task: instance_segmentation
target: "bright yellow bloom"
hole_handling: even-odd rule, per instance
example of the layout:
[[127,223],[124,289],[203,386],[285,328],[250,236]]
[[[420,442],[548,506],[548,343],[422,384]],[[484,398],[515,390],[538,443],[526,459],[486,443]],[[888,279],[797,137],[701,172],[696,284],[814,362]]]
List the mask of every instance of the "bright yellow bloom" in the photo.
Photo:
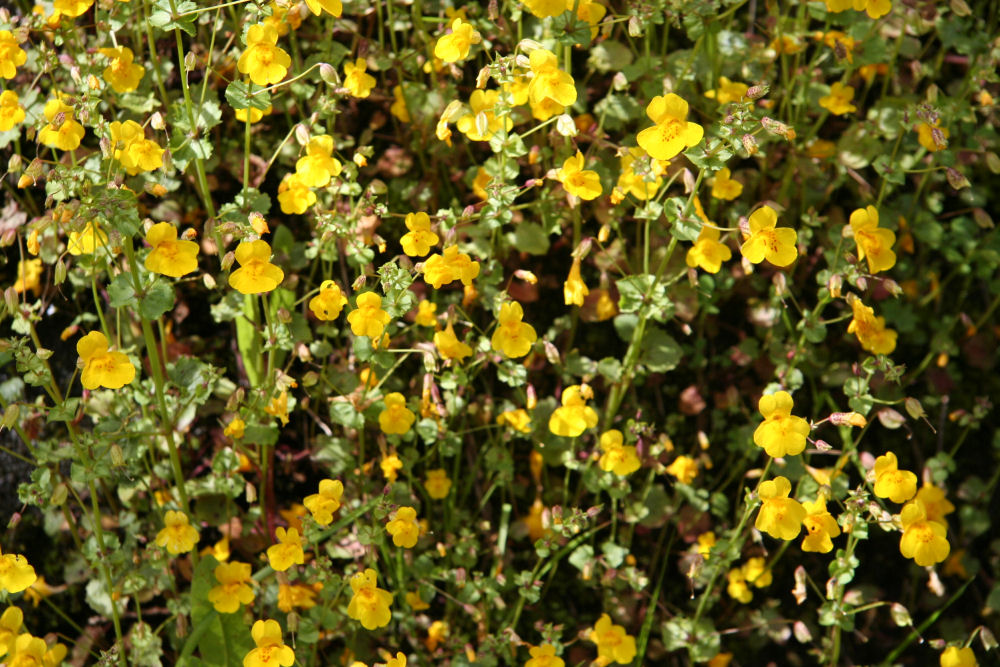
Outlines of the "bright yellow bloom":
[[112,157],[120,162],[130,176],[147,171],[151,171],[162,167],[162,156],[165,150],[154,141],[146,139],[143,128],[134,121],[129,120],[122,123],[114,120],[109,127]]
[[451,32],[439,38],[434,46],[434,56],[446,63],[452,63],[467,59],[472,45],[481,42],[481,36],[470,23],[466,23],[460,18],[455,18],[450,25]]
[[19,293],[23,293],[30,289],[37,295],[41,289],[41,283],[40,281],[43,271],[42,259],[19,260],[17,271],[17,279],[13,286],[14,290]]
[[558,58],[551,52],[544,49],[536,49],[529,55],[529,66],[533,75],[529,82],[528,91],[529,102],[533,106],[549,100],[557,106],[564,107],[570,106],[577,100],[577,93],[573,76],[559,69],[558,64]]
[[411,118],[402,86],[396,84],[392,90],[394,101],[390,107],[390,111],[400,122],[407,123],[411,122]]
[[343,491],[343,485],[340,480],[324,479],[319,482],[318,493],[310,495],[304,498],[303,503],[317,523],[322,526],[327,526],[332,522],[333,514],[340,508]]
[[[258,122],[266,115],[270,115],[273,111],[273,106],[269,105],[266,109],[250,108],[249,121],[252,125]],[[234,108],[234,115],[237,120],[242,123],[247,123],[247,108]]]
[[424,300],[419,303],[418,310],[414,320],[417,325],[428,327],[437,327],[437,319],[436,315],[437,305],[431,301]]
[[740,102],[745,96],[750,87],[744,83],[730,81],[726,76],[719,76],[718,88],[706,91],[704,94],[707,98],[716,100],[718,104],[723,105],[733,102]]
[[875,479],[874,490],[876,496],[889,499],[896,503],[903,503],[912,498],[916,493],[917,476],[912,472],[898,469],[898,461],[896,455],[890,451],[876,459],[874,467],[874,475]]
[[858,249],[859,259],[867,259],[870,273],[874,274],[892,268],[896,261],[896,256],[891,248],[895,241],[895,235],[893,231],[878,227],[879,217],[877,209],[873,206],[869,206],[864,209],[857,209],[850,215],[850,224]]
[[382,458],[380,464],[380,468],[385,478],[391,483],[395,482],[398,475],[398,471],[403,468],[403,464],[396,454],[392,454]]
[[386,326],[391,320],[390,314],[381,309],[382,298],[374,292],[365,292],[357,296],[356,302],[357,308],[348,314],[348,321],[355,336],[367,336],[374,341],[380,338]]
[[414,257],[426,255],[432,246],[438,244],[439,236],[431,230],[431,223],[428,214],[423,212],[407,213],[404,223],[409,231],[401,237],[400,242],[405,254]]
[[677,478],[678,482],[689,485],[697,477],[698,471],[698,465],[696,460],[684,455],[680,455],[666,469],[667,473]]
[[623,626],[612,624],[609,614],[603,613],[589,634],[588,639],[597,645],[599,660],[606,664],[613,662],[624,664],[630,664],[634,659],[636,652],[636,645],[635,638],[627,634]]
[[756,264],[766,259],[775,266],[784,267],[792,263],[797,257],[797,232],[790,228],[776,228],[777,214],[770,206],[765,205],[753,212],[749,219],[750,235],[741,246],[741,252],[751,263]]
[[837,522],[827,510],[824,497],[820,496],[813,502],[807,502],[803,504],[806,514],[803,523],[807,533],[803,540],[801,547],[802,551],[808,552],[829,553],[833,547],[832,538],[839,536],[841,532]]
[[539,18],[546,18],[559,15],[566,11],[566,4],[565,0],[523,0],[523,3],[530,13]]
[[794,456],[799,454],[805,449],[807,437],[811,429],[808,422],[803,418],[791,415],[793,400],[789,392],[779,391],[771,395],[762,396],[759,402],[759,410],[765,419],[754,431],[754,444],[765,449],[768,455],[774,457]]
[[282,425],[287,425],[289,420],[288,415],[289,406],[288,405],[288,391],[282,391],[279,395],[272,397],[269,402],[264,408],[264,412],[279,419]]
[[582,306],[589,292],[588,288],[582,279],[580,269],[580,261],[579,257],[575,257],[572,264],[567,278],[563,286],[564,301],[566,305],[573,305]]
[[752,592],[747,584],[744,572],[742,567],[737,567],[730,570],[727,574],[727,592],[729,596],[744,604],[747,604],[752,601],[753,596]]
[[316,606],[315,598],[318,591],[322,589],[322,585],[318,582],[312,586],[301,584],[279,584],[277,599],[277,605],[280,610],[287,613],[291,612],[294,608],[309,609]]
[[664,96],[655,96],[646,109],[647,116],[653,121],[654,125],[639,132],[637,136],[638,144],[652,157],[659,160],[670,160],[683,151],[700,143],[704,134],[703,126],[686,120],[689,108],[688,103],[678,95],[671,93]]
[[294,564],[304,564],[304,552],[301,539],[297,529],[291,528],[277,527],[274,534],[279,542],[267,548],[267,558],[272,569],[281,572],[287,570]]
[[476,89],[470,96],[469,104],[471,112],[458,118],[456,127],[472,141],[487,141],[502,128],[509,130],[513,127],[513,121],[509,116],[498,117],[495,111],[499,102],[499,90],[480,90]]
[[77,349],[80,359],[83,363],[83,371],[81,377],[81,383],[85,389],[92,390],[103,386],[109,389],[118,389],[134,381],[136,370],[126,354],[118,351],[110,351],[108,340],[102,332],[94,331],[89,333],[77,342]]
[[215,568],[214,573],[219,585],[212,588],[208,594],[208,599],[218,613],[234,613],[239,611],[241,604],[248,605],[252,603],[255,597],[254,592],[250,585],[251,581],[251,564],[234,561],[227,563],[221,563]]
[[746,581],[752,584],[757,588],[762,588],[770,585],[774,579],[770,568],[766,567],[766,562],[764,558],[760,557],[755,557],[749,559],[741,568]]
[[778,476],[771,480],[765,481],[760,484],[758,493],[762,504],[755,522],[755,528],[777,539],[790,540],[795,539],[800,533],[803,520],[806,516],[806,510],[797,500],[788,497],[791,490],[791,485],[788,479],[782,476]]
[[452,485],[451,481],[448,477],[446,470],[442,468],[427,471],[424,483],[425,488],[432,499],[444,499],[448,494]]
[[852,8],[858,11],[865,11],[871,19],[877,19],[889,13],[891,9],[891,0],[825,0],[826,7],[829,12],[834,13],[845,11]]
[[59,14],[74,18],[78,17],[88,10],[93,4],[93,0],[55,0],[53,4],[54,10]]
[[555,655],[555,647],[548,644],[542,644],[542,645],[530,647],[529,652],[531,658],[525,663],[524,667],[565,667],[564,661]]
[[284,176],[278,188],[278,199],[282,213],[299,215],[303,213],[316,203],[317,199],[316,195],[306,184],[297,172]]
[[945,516],[955,511],[955,507],[945,496],[944,490],[932,484],[924,483],[922,487],[916,493],[915,500],[920,501],[923,505],[927,519],[941,523],[946,523]]
[[190,525],[188,517],[185,513],[180,511],[168,510],[163,517],[165,526],[157,535],[155,541],[158,546],[165,547],[168,553],[176,555],[193,550],[199,539],[199,530],[194,526]]
[[406,667],[407,663],[407,659],[405,655],[401,652],[397,652],[396,657],[392,658],[389,658],[385,664],[385,667]]
[[581,21],[587,22],[591,27],[591,39],[596,39],[598,32],[598,25],[606,14],[607,10],[603,5],[593,0],[565,0],[566,10],[572,10],[576,5],[577,18]]
[[699,534],[697,538],[697,552],[706,560],[710,559],[711,549],[717,544],[717,539],[714,531],[706,531],[706,532]]
[[721,235],[719,230],[712,226],[703,225],[694,245],[688,250],[685,260],[688,267],[699,267],[709,273],[719,273],[722,263],[729,260],[733,254],[728,246],[720,242]]
[[415,414],[406,407],[406,400],[400,392],[392,392],[384,397],[385,409],[381,411],[378,417],[380,427],[384,433],[401,435],[409,431],[416,418]]
[[568,193],[585,200],[593,200],[602,194],[602,188],[599,175],[595,171],[583,169],[585,162],[582,152],[578,151],[575,155],[566,159],[560,169],[556,172],[556,177]]
[[[36,581],[37,576],[33,568],[25,557],[19,554],[4,554],[0,548],[0,590],[12,593],[17,593],[26,589]],[[3,617],[7,619],[6,612]]]
[[515,358],[526,355],[537,338],[536,330],[529,324],[522,321],[523,315],[523,310],[519,302],[509,302],[501,305],[500,311],[498,315],[498,325],[491,338],[492,348],[508,357]]
[[611,429],[600,435],[599,446],[603,453],[598,462],[600,468],[606,472],[612,472],[617,475],[624,477],[638,470],[641,464],[635,446],[625,446],[623,442],[623,434],[618,429]]
[[826,109],[835,115],[844,115],[858,110],[852,102],[855,90],[852,86],[844,86],[841,82],[836,82],[831,85],[830,94],[820,98],[819,102],[820,106]]
[[98,248],[103,248],[107,246],[109,240],[107,235],[96,221],[90,221],[85,226],[83,230],[79,232],[71,232],[68,239],[67,245],[67,249],[70,254],[75,256],[91,254]]
[[152,272],[171,277],[177,278],[197,270],[198,266],[197,258],[199,247],[196,242],[184,240],[177,241],[177,229],[171,224],[167,222],[161,222],[152,226],[146,234],[145,240],[152,248],[145,261],[145,267]]
[[859,298],[851,299],[851,305],[853,312],[853,318],[849,324],[847,331],[856,335],[863,349],[874,354],[890,354],[895,350],[898,333],[894,330],[886,328],[884,316],[875,316],[872,308],[864,305]]
[[0,30],[0,77],[7,79],[13,79],[16,74],[16,68],[22,65],[26,62],[27,54],[19,45],[12,32],[8,30]]
[[359,98],[367,98],[377,82],[374,77],[366,73],[367,68],[367,64],[364,58],[357,58],[354,63],[346,62],[344,66],[344,72],[345,76],[343,84],[351,96]]
[[821,40],[832,50],[839,59],[843,56],[849,63],[853,63],[853,53],[856,43],[854,39],[840,31],[832,30],[824,33],[816,33],[816,39]]
[[130,92],[136,90],[144,74],[144,68],[133,63],[134,54],[129,47],[120,46],[116,48],[105,48],[99,49],[99,53],[111,59],[111,63],[102,73],[104,80],[108,82],[116,92],[121,93]]
[[[6,655],[18,636],[23,622],[23,612],[17,607],[9,606],[0,617],[0,657]],[[0,568],[4,567],[0,562]]]
[[273,291],[284,279],[284,274],[281,268],[271,263],[271,248],[268,243],[262,240],[256,240],[249,242],[243,242],[238,245],[235,251],[235,259],[242,266],[230,274],[228,282],[230,286],[243,294],[254,294]]
[[85,133],[84,127],[73,118],[74,110],[57,98],[49,100],[44,107],[43,113],[48,123],[38,134],[38,142],[46,146],[55,148],[65,151],[69,151],[77,149]]
[[393,514],[390,521],[386,524],[386,530],[392,537],[394,545],[406,548],[412,548],[416,543],[420,533],[420,527],[416,519],[416,510],[412,507],[404,506],[397,509]]
[[323,10],[335,17],[340,17],[342,13],[342,0],[305,0],[306,5],[313,14],[319,16]]
[[933,124],[922,122],[917,126],[918,140],[921,145],[930,152],[936,152],[942,150],[947,147],[947,139],[949,135],[948,129],[940,126],[940,120],[935,120]]
[[348,615],[352,618],[359,621],[365,629],[372,630],[387,625],[391,619],[390,607],[392,600],[392,594],[377,587],[376,571],[368,567],[364,572],[355,573],[351,578],[350,583],[353,593],[348,608]]
[[471,347],[458,339],[454,332],[452,323],[450,321],[444,330],[436,332],[433,339],[434,344],[442,358],[452,360],[461,360],[471,355],[473,351]]
[[0,93],[0,132],[5,132],[24,121],[25,117],[25,109],[20,105],[18,94],[12,90],[7,90]]
[[304,185],[309,188],[326,187],[330,182],[332,178],[339,176],[342,170],[342,164],[332,156],[334,148],[334,141],[332,137],[324,134],[315,136],[310,139],[306,147],[306,155],[296,161],[296,174]]
[[408,606],[415,611],[420,611],[428,609],[430,605],[421,599],[419,592],[414,591],[406,592],[405,599]]
[[530,415],[523,409],[507,410],[496,417],[497,424],[506,425],[515,430],[522,433],[531,433],[530,425],[531,419]]
[[561,399],[561,406],[555,409],[549,420],[549,430],[556,435],[566,437],[576,437],[582,434],[586,429],[595,427],[598,422],[598,415],[594,409],[586,405],[586,400],[593,397],[593,393],[588,385],[572,385],[564,389]]
[[[636,146],[632,147],[620,157],[621,170],[615,187],[621,191],[618,196],[623,199],[626,192],[643,201],[652,198],[663,184],[663,180],[659,172],[670,163],[666,161],[654,161],[650,159],[644,150]],[[612,196],[613,204],[617,194],[613,191]]]
[[972,648],[966,647],[948,646],[942,653],[939,659],[940,667],[977,667],[978,663]]
[[743,185],[738,181],[731,178],[731,172],[728,167],[724,167],[716,173],[713,183],[711,192],[711,196],[718,199],[727,200],[732,200],[740,196],[743,191]]
[[480,274],[480,264],[472,260],[468,254],[460,252],[457,245],[453,245],[445,248],[441,254],[431,255],[424,264],[424,281],[437,290],[443,285],[459,280],[465,285],[471,285],[473,280]]
[[288,53],[276,46],[278,39],[278,33],[275,27],[268,24],[260,23],[252,26],[248,29],[246,39],[247,47],[240,56],[237,65],[239,71],[250,76],[251,81],[258,86],[265,86],[278,83],[284,79],[291,64],[291,59]]
[[922,503],[916,500],[905,504],[899,518],[903,528],[903,535],[900,542],[900,552],[906,558],[912,558],[919,566],[924,567],[936,564],[945,560],[950,552],[950,545],[947,540],[947,530],[944,524],[928,520]]
[[309,301],[309,307],[312,312],[319,320],[326,321],[331,321],[337,318],[348,301],[338,285],[333,280],[324,280],[320,286],[320,293]]
[[251,634],[256,646],[244,658],[243,667],[291,667],[295,662],[295,655],[293,649],[283,643],[282,631],[278,622],[274,620],[257,620],[252,627]]

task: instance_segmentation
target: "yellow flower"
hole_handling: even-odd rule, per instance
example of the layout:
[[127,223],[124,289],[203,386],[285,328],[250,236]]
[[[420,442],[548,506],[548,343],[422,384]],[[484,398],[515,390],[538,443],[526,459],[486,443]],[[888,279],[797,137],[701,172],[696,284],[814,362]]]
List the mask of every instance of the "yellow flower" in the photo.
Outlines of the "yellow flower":
[[[266,109],[250,108],[249,119],[250,125],[258,122],[266,115],[270,115],[273,111],[273,106],[269,105]],[[247,108],[234,108],[234,115],[237,120],[242,123],[247,123]]]
[[446,498],[452,485],[451,481],[448,477],[447,472],[443,469],[428,470],[426,476],[424,483],[425,488],[432,499],[441,499]]
[[640,463],[635,446],[624,446],[623,441],[623,434],[618,429],[611,429],[600,435],[599,445],[603,453],[598,462],[600,468],[606,472],[612,472],[617,475],[624,477],[639,469]]
[[683,151],[700,143],[705,132],[701,125],[686,121],[689,108],[688,103],[676,94],[671,93],[664,96],[655,96],[646,109],[647,116],[653,121],[654,125],[639,132],[637,136],[638,144],[652,157],[659,160],[670,160]]
[[429,327],[433,327],[437,326],[436,312],[437,306],[435,303],[425,300],[419,303],[417,315],[415,317],[415,323],[421,326]]
[[705,97],[716,100],[718,104],[723,105],[733,102],[739,102],[745,97],[749,87],[747,84],[730,81],[726,76],[719,76],[718,89],[709,90],[704,93]]
[[102,73],[104,80],[108,82],[116,92],[121,93],[130,92],[136,90],[144,74],[144,68],[133,63],[134,56],[131,48],[120,46],[115,48],[99,48],[99,53],[111,59],[111,63]]
[[684,455],[680,455],[666,469],[667,473],[675,477],[680,483],[690,485],[693,480],[697,477],[698,471],[698,465],[696,460]]
[[586,405],[586,400],[594,395],[588,385],[572,385],[564,389],[561,399],[561,406],[555,409],[549,420],[549,430],[556,435],[566,437],[576,437],[582,434],[586,429],[595,427],[598,422],[598,415],[594,409]]
[[257,620],[252,627],[251,635],[256,645],[244,658],[243,667],[291,667],[295,662],[295,655],[293,649],[283,644],[282,631],[278,622],[274,620]]
[[697,540],[697,551],[706,561],[710,558],[711,549],[716,545],[717,539],[715,533],[712,531],[708,531],[698,535]]
[[776,228],[777,214],[770,206],[765,205],[753,212],[749,219],[750,235],[741,246],[741,252],[751,263],[756,264],[766,259],[775,266],[784,267],[792,263],[797,257],[797,234],[795,230],[788,228]]
[[738,181],[731,178],[731,172],[728,167],[724,167],[716,173],[713,183],[711,192],[711,196],[718,199],[727,200],[732,200],[740,196],[743,191],[743,185]]
[[852,86],[845,86],[839,82],[835,82],[831,86],[829,95],[820,98],[819,102],[820,106],[826,109],[835,115],[843,115],[853,112],[857,110],[856,106],[852,104],[855,90]]
[[428,214],[423,212],[407,213],[405,220],[405,226],[409,231],[401,237],[400,242],[405,254],[415,257],[425,255],[429,252],[430,248],[438,243],[439,239],[438,235],[431,230],[431,223]]
[[481,42],[481,36],[470,23],[466,23],[460,18],[455,18],[451,24],[451,32],[439,38],[434,46],[434,56],[446,63],[452,63],[467,59],[472,45]]
[[303,213],[316,203],[317,199],[316,195],[306,184],[297,172],[285,176],[278,187],[278,199],[282,213],[299,215]]
[[396,84],[392,90],[394,101],[390,107],[390,111],[400,122],[407,123],[411,122],[411,118],[402,86]]
[[615,189],[612,193],[612,203],[618,203],[623,199],[626,192],[640,200],[645,201],[654,196],[664,182],[659,173],[670,162],[666,161],[652,161],[643,149],[637,147],[631,147],[620,157],[621,169]]
[[940,126],[940,120],[936,119],[933,124],[922,122],[917,126],[918,140],[921,145],[930,152],[936,152],[942,150],[947,147],[947,139],[949,135],[948,129]]
[[354,63],[346,62],[344,66],[344,86],[353,97],[362,98],[367,98],[377,82],[374,77],[366,73],[367,68],[367,64],[364,58],[357,58]]
[[487,141],[502,128],[509,130],[513,127],[513,120],[508,116],[502,118],[497,116],[495,110],[499,102],[499,90],[475,90],[470,96],[469,105],[472,112],[457,118],[456,127],[472,141]]
[[492,178],[481,166],[476,170],[476,174],[472,184],[472,188],[475,195],[485,202],[489,196],[486,187],[491,184]]
[[17,607],[9,606],[0,617],[0,657],[6,655],[19,634],[23,621],[23,612]]
[[295,528],[286,529],[278,526],[274,532],[278,542],[267,549],[267,558],[272,569],[282,572],[288,569],[294,564],[304,564],[304,551],[302,545],[302,541],[298,532]]
[[[536,49],[529,55],[529,66],[533,75],[528,86],[528,93],[529,101],[533,107],[548,100],[560,107],[570,106],[577,100],[577,93],[573,76],[559,69],[558,64],[558,58],[551,52],[544,49]],[[565,10],[564,4],[559,13]]]
[[285,279],[282,269],[270,262],[271,254],[271,248],[268,243],[262,240],[239,243],[235,251],[235,259],[242,267],[230,274],[228,282],[230,286],[243,294],[254,294],[273,291]]
[[895,241],[895,235],[892,230],[878,228],[879,217],[877,209],[873,206],[869,206],[864,209],[857,209],[850,215],[850,224],[858,249],[859,259],[867,259],[870,273],[874,274],[892,268],[896,261],[896,256],[891,248]]
[[199,247],[196,242],[184,240],[177,241],[177,229],[171,224],[167,222],[161,222],[152,226],[147,233],[145,239],[152,248],[145,261],[145,266],[150,272],[177,278],[197,270],[198,266],[197,258]]
[[398,471],[403,468],[403,464],[396,454],[392,454],[387,456],[384,456],[380,463],[380,467],[384,477],[391,483],[396,481],[398,475]]
[[388,313],[381,309],[382,298],[374,292],[366,292],[357,296],[356,302],[357,308],[348,314],[348,321],[355,336],[367,336],[373,340],[379,339],[391,319]]
[[95,220],[86,224],[82,231],[70,233],[67,244],[67,249],[70,254],[76,256],[88,254],[93,254],[98,247],[103,248],[107,246],[109,240],[107,235]]
[[4,132],[10,130],[16,125],[24,121],[25,117],[25,109],[20,105],[18,94],[12,90],[7,90],[0,93],[0,132]]
[[331,321],[337,318],[348,301],[338,285],[333,280],[326,280],[321,283],[320,292],[317,296],[312,298],[309,303],[309,307],[312,312],[319,320],[326,321]]
[[575,257],[568,275],[563,287],[564,301],[566,305],[573,305],[582,306],[589,291],[581,276],[580,269],[580,261],[579,257]]
[[635,638],[627,634],[623,626],[612,624],[609,614],[603,613],[589,634],[588,639],[597,645],[599,659],[604,665],[614,661],[623,664],[630,664],[634,659],[636,652],[636,645]]
[[43,113],[48,123],[38,134],[38,142],[46,146],[55,148],[65,151],[69,151],[77,149],[85,133],[84,127],[73,118],[74,110],[59,99],[51,99],[45,105]]
[[727,585],[727,593],[731,597],[744,604],[748,604],[753,599],[753,594],[748,585],[742,567],[738,567],[730,570],[727,575],[728,584]]
[[317,523],[322,526],[327,526],[332,522],[333,514],[340,508],[343,491],[343,484],[340,480],[324,479],[319,482],[318,493],[310,495],[304,498],[303,503]]
[[770,585],[773,580],[772,572],[766,565],[765,559],[761,557],[755,557],[749,559],[741,568],[746,581],[758,588],[762,588]]
[[342,13],[342,0],[305,0],[306,5],[311,12],[315,15],[319,16],[323,10],[335,17],[340,17]]
[[380,427],[384,433],[401,435],[409,431],[416,418],[415,414],[406,407],[406,400],[400,392],[392,392],[384,397],[385,409],[381,411],[378,417]]
[[924,508],[926,516],[929,521],[936,521],[940,523],[945,523],[945,516],[955,511],[955,507],[945,496],[944,490],[932,484],[924,483],[922,487],[916,493],[915,500],[920,501]]
[[529,324],[522,322],[523,310],[519,302],[502,303],[498,317],[498,325],[491,338],[492,348],[508,357],[515,358],[526,355],[530,351],[532,344],[538,339],[534,328]]
[[424,264],[424,281],[437,290],[443,285],[460,279],[463,285],[471,285],[473,280],[480,274],[480,264],[472,260],[468,254],[460,252],[457,245],[445,247],[441,254],[431,255]]
[[860,299],[855,298],[850,301],[854,317],[849,324],[847,331],[856,335],[863,349],[874,354],[890,354],[894,351],[898,335],[896,331],[886,328],[884,317],[880,316],[876,317],[872,308],[864,305]]
[[332,137],[324,134],[315,136],[310,139],[306,147],[306,155],[296,161],[296,174],[301,182],[307,187],[326,187],[330,182],[332,178],[339,176],[342,170],[342,164],[332,156],[334,148],[334,141]]
[[585,162],[582,152],[578,151],[575,155],[566,159],[561,168],[557,171],[556,176],[568,193],[585,200],[592,200],[601,195],[602,191],[599,175],[595,171],[583,169]]
[[118,389],[134,381],[136,370],[126,354],[118,351],[110,351],[108,341],[105,335],[97,330],[89,333],[77,342],[77,352],[83,364],[83,371],[81,377],[81,383],[85,389],[92,390],[103,386],[109,389]]
[[318,591],[322,589],[322,584],[317,583],[312,586],[301,584],[279,584],[277,599],[277,605],[280,610],[287,613],[291,612],[295,608],[309,609],[316,606],[315,598]]
[[559,15],[566,11],[566,4],[565,0],[523,0],[523,3],[532,14],[539,18],[546,18]]
[[566,10],[572,10],[576,5],[577,18],[588,23],[591,27],[591,39],[596,39],[598,32],[597,26],[608,10],[599,3],[592,0],[566,0]]
[[760,483],[759,494],[762,504],[755,522],[755,528],[777,539],[790,540],[794,539],[800,534],[802,522],[806,515],[806,510],[797,500],[788,497],[791,487],[789,480],[782,476]]
[[247,48],[243,51],[236,66],[241,73],[249,75],[252,82],[259,86],[265,86],[283,81],[291,64],[291,59],[287,52],[277,46],[278,34],[276,27],[268,24],[260,23],[252,26],[247,31],[246,40]]
[[[33,606],[37,608],[42,600],[49,597],[55,593],[60,592],[66,589],[67,585],[57,586],[51,586],[46,581],[44,576],[39,576],[33,584],[24,591],[24,598],[32,602]],[[2,629],[0,629],[0,635],[2,635]],[[2,637],[0,637],[0,642],[2,642]]]
[[452,323],[450,321],[444,330],[436,332],[433,339],[434,344],[442,358],[451,360],[452,359],[460,361],[466,357],[470,356],[473,351],[471,347],[458,339],[454,332]]
[[805,449],[807,437],[811,429],[808,422],[803,418],[791,415],[791,411],[794,405],[791,395],[783,390],[773,394],[762,396],[759,402],[759,410],[765,419],[754,431],[754,444],[765,449],[768,455],[776,458],[781,457],[798,455]]
[[[19,554],[4,554],[0,548],[0,590],[12,593],[17,593],[26,589],[36,581],[37,576],[33,568],[25,557]],[[7,619],[6,612],[3,617]]]
[[214,573],[219,585],[212,588],[208,594],[208,599],[218,613],[233,613],[238,612],[241,604],[250,605],[256,596],[250,585],[251,581],[251,564],[234,561],[220,564],[215,568]]
[[939,659],[940,667],[977,667],[978,663],[972,648],[966,647],[948,646],[942,653]]
[[416,519],[416,511],[413,507],[403,506],[394,512],[386,527],[387,532],[391,535],[395,545],[405,548],[412,548],[416,543],[420,533],[420,527]]
[[392,600],[392,594],[377,587],[376,571],[368,567],[363,573],[359,572],[351,576],[350,583],[353,593],[348,608],[348,615],[352,618],[359,621],[365,629],[372,630],[387,625],[391,619],[390,607]]
[[919,566],[924,567],[936,564],[945,560],[950,552],[950,545],[946,539],[947,531],[945,524],[928,520],[922,503],[916,500],[905,504],[899,518],[903,528],[903,535],[900,542],[900,552],[906,558],[912,558]]
[[423,601],[419,593],[420,592],[412,591],[406,593],[405,598],[407,605],[415,611],[420,611],[430,608],[429,604]]
[[16,74],[16,68],[22,65],[26,62],[27,54],[19,45],[12,32],[8,30],[0,30],[0,77],[7,79],[13,79]]
[[385,667],[406,667],[407,663],[406,655],[398,651],[395,658],[389,658],[385,664]]
[[530,415],[523,409],[507,410],[496,417],[497,424],[506,425],[515,430],[522,433],[531,433],[530,425],[531,419]]
[[827,510],[824,497],[820,496],[813,502],[807,502],[803,504],[806,514],[803,523],[807,533],[803,540],[801,547],[802,551],[807,552],[829,553],[833,547],[832,538],[839,536],[841,532],[837,522]]
[[93,4],[93,0],[54,0],[53,7],[57,13],[73,18],[78,17],[88,10]]
[[37,295],[41,289],[42,259],[30,259],[18,261],[17,275],[18,277],[13,286],[14,290],[19,293],[23,293],[30,289]]
[[428,651],[434,652],[441,642],[442,642],[449,636],[449,625],[443,621],[437,620],[432,623],[428,629],[428,636],[425,641]]
[[823,41],[828,47],[834,51],[838,59],[845,57],[849,63],[853,63],[853,51],[856,44],[855,40],[841,31],[832,30],[825,33],[817,33],[815,38]]
[[143,128],[137,122],[129,120],[124,122],[114,121],[109,125],[112,157],[120,162],[128,174],[133,175],[146,171],[152,171],[162,166],[162,157],[164,150],[155,141],[146,139]]
[[279,395],[271,398],[269,403],[264,408],[265,413],[277,418],[281,421],[282,426],[287,425],[289,420],[288,415],[289,406],[288,405],[288,395],[287,391],[282,391]]
[[163,517],[165,526],[157,535],[155,541],[158,546],[165,547],[168,553],[176,555],[193,550],[199,539],[199,533],[197,528],[189,524],[188,516],[180,511],[168,510]]
[[876,496],[889,499],[896,503],[903,503],[912,498],[916,493],[917,476],[912,472],[898,469],[898,463],[896,455],[890,451],[876,459],[874,467],[874,474],[875,480],[874,491]]
[[685,260],[688,267],[699,267],[709,273],[719,273],[722,263],[729,260],[732,255],[730,248],[720,241],[721,235],[719,230],[709,225],[703,225],[694,245],[688,250]]

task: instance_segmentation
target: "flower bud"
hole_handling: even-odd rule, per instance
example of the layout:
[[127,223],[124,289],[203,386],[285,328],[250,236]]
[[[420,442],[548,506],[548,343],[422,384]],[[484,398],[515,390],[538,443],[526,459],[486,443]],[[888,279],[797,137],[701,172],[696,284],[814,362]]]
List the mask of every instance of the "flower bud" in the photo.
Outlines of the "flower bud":
[[9,160],[7,169],[9,173],[16,173],[20,172],[23,167],[23,160],[20,154],[15,153],[11,156]]
[[221,265],[222,270],[229,270],[232,266],[235,261],[235,255],[233,251],[228,251],[224,256],[222,260]]
[[187,52],[184,57],[184,66],[185,70],[189,72],[195,70],[197,66],[197,58],[193,52]]
[[756,140],[754,136],[749,134],[745,134],[741,137],[741,141],[745,150],[746,150],[749,156],[755,155],[758,150],[758,145]]
[[300,123],[295,126],[294,132],[296,139],[300,146],[306,146],[310,140],[310,133],[307,127],[304,124]]
[[750,100],[756,100],[765,96],[769,91],[769,84],[765,82],[749,87],[745,95],[746,98]]

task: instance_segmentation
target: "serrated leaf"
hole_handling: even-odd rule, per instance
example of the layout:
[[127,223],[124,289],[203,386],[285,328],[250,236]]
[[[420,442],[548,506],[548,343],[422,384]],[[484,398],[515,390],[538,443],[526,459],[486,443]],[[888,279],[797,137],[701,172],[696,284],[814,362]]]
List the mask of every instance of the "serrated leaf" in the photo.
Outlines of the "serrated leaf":
[[174,289],[164,281],[156,281],[152,285],[148,292],[141,298],[139,311],[142,317],[151,320],[156,319],[173,308],[175,300]]
[[269,93],[259,88],[251,94],[251,90],[246,82],[237,80],[228,85],[225,92],[227,102],[235,109],[240,109],[255,108],[261,110],[266,110],[271,104],[271,98]]

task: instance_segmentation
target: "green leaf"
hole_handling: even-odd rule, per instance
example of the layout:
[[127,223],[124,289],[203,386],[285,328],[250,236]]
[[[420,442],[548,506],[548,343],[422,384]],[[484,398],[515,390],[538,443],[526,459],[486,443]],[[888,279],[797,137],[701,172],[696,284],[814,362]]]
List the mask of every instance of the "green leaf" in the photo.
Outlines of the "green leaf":
[[683,355],[683,350],[674,338],[658,327],[652,325],[646,333],[643,343],[640,363],[644,364],[652,372],[666,372],[675,368],[679,363]]
[[135,293],[132,284],[131,275],[126,273],[121,273],[116,276],[108,287],[109,303],[112,308],[118,308],[125,307],[134,308],[135,304]]
[[255,108],[261,110],[266,110],[271,104],[271,98],[269,93],[258,87],[258,90],[252,94],[246,82],[237,80],[230,83],[225,92],[227,102],[235,109],[240,109]]
[[508,235],[508,240],[518,251],[536,255],[543,255],[547,253],[550,246],[548,236],[542,226],[537,223],[524,221],[518,224],[513,233]]
[[659,321],[666,321],[674,313],[674,307],[667,293],[666,286],[653,275],[649,274],[639,274],[618,280],[616,284],[620,293],[619,310],[624,313],[635,312],[645,312],[653,319]]
[[194,11],[198,8],[197,3],[187,0],[176,3],[176,14],[171,7],[169,0],[158,0],[154,5],[154,11],[148,20],[151,25],[165,31],[171,31],[177,29],[182,30],[192,37],[197,33],[194,24],[197,14],[192,14],[188,16],[179,16],[182,14]]
[[191,598],[192,602],[191,619],[193,629],[186,642],[177,665],[190,665],[195,663],[187,661],[196,646],[201,656],[201,663],[209,667],[242,667],[244,658],[254,646],[249,627],[244,621],[242,613],[219,614],[208,600],[209,591],[217,584],[213,570],[220,564],[213,556],[207,556],[201,559],[195,572],[191,587]]
[[162,280],[158,280],[152,284],[149,290],[141,299],[139,311],[142,317],[151,320],[156,319],[173,308],[175,301],[174,290],[169,284]]

